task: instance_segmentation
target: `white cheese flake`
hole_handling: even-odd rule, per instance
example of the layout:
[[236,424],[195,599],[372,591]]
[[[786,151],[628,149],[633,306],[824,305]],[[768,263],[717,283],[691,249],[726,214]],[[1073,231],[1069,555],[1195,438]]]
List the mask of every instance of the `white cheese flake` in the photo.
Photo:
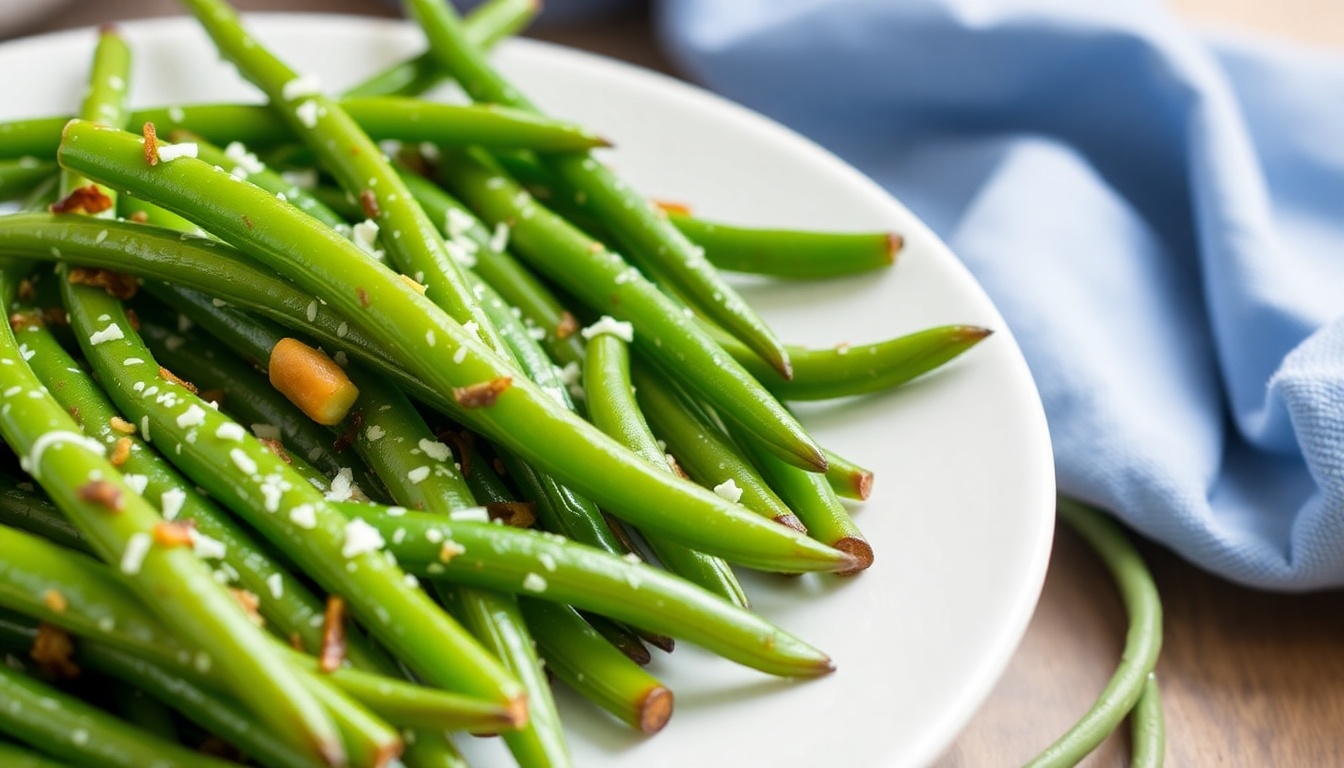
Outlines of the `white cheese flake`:
[[178,428],[186,428],[203,424],[207,413],[200,407],[192,402],[184,412],[178,415],[176,421]]
[[545,592],[548,586],[547,581],[541,576],[535,573],[528,572],[525,577],[522,583],[523,589],[531,592],[540,593]]
[[355,245],[363,252],[379,260],[383,258],[383,251],[377,248],[377,238],[379,231],[379,225],[370,218],[353,225],[352,229],[351,238]]
[[484,523],[489,522],[489,516],[488,511],[485,507],[479,506],[449,511],[449,519],[456,522],[475,522]]
[[375,424],[368,427],[365,433],[366,439],[372,442],[380,439],[385,436],[385,430],[380,426]]
[[421,438],[418,443],[418,446],[428,457],[437,461],[446,461],[451,455],[451,451],[445,444],[425,438]]
[[129,488],[138,495],[142,495],[148,483],[148,476],[141,474],[128,473],[123,475],[122,479],[127,486]]
[[329,491],[326,495],[327,501],[349,501],[354,493],[354,486],[352,470],[348,468],[342,468],[332,480]]
[[291,508],[289,515],[290,521],[298,527],[306,530],[310,530],[316,527],[316,508],[311,504],[302,504]]
[[304,127],[313,128],[317,125],[319,107],[317,103],[311,99],[303,102],[296,108],[295,113],[297,118]]
[[120,562],[120,569],[124,574],[131,575],[138,574],[149,551],[153,540],[148,533],[138,532],[130,536]]
[[230,449],[229,457],[233,464],[241,471],[246,474],[251,475],[256,473],[258,469],[256,462],[243,450],[239,448]]
[[185,142],[177,144],[168,144],[160,143],[157,147],[157,155],[160,162],[166,163],[182,157],[193,158],[198,157],[198,145],[193,142]]
[[89,339],[90,345],[98,345],[108,341],[125,339],[124,333],[118,324],[112,323],[106,328],[102,330],[94,332]]
[[413,484],[419,484],[428,478],[431,472],[430,467],[422,465],[411,470],[407,473],[407,480]]
[[282,88],[282,98],[286,101],[291,101],[301,98],[322,94],[322,85],[320,79],[313,75],[309,74],[295,77],[284,84]]
[[282,577],[280,573],[276,572],[268,576],[265,581],[272,598],[277,600],[281,599],[284,593],[284,586]]
[[172,521],[176,519],[180,513],[185,503],[187,497],[185,491],[179,488],[172,488],[163,491],[160,497],[160,511],[165,520]]
[[610,334],[628,343],[633,341],[634,330],[631,323],[617,320],[607,315],[603,315],[600,319],[591,325],[581,330],[581,334],[585,340],[589,340],[601,334]]
[[729,478],[714,487],[713,492],[732,503],[738,503],[742,497],[743,491],[735,482],[734,478]]
[[192,530],[192,547],[194,552],[199,558],[216,560],[224,558],[227,553],[227,549],[225,544],[198,531]]
[[228,440],[236,442],[240,442],[244,440],[246,432],[241,425],[231,421],[220,425],[215,433],[215,437],[222,440]]
[[355,557],[359,555],[380,550],[386,544],[378,530],[362,519],[355,518],[347,523],[344,530],[345,536],[341,554],[348,559]]

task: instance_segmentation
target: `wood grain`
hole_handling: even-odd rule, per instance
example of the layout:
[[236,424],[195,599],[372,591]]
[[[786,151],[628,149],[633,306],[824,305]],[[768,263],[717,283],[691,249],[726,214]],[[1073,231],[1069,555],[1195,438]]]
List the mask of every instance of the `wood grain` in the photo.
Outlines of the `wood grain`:
[[[1168,732],[1168,766],[1265,766],[1313,768],[1344,764],[1344,592],[1294,596],[1265,594],[1226,583],[1197,570],[1160,547],[1143,545],[1166,606],[1165,648],[1159,665]],[[1105,572],[1076,537],[1060,531],[1041,601],[1019,650],[984,706],[937,764],[938,768],[986,768],[1019,765],[1051,742],[1081,714],[1104,685],[1119,657],[1125,629],[1122,607]],[[1194,17],[1344,48],[1344,5],[1336,0],[1173,0],[1176,6]],[[544,29],[537,36],[669,71],[670,67],[658,52],[645,15],[632,14],[592,24]],[[38,27],[39,31],[179,12],[173,0],[104,0],[78,3]],[[237,6],[250,10],[303,10],[390,15],[388,5],[370,0],[238,0]],[[1106,741],[1084,766],[1126,766],[1129,740],[1122,732]]]

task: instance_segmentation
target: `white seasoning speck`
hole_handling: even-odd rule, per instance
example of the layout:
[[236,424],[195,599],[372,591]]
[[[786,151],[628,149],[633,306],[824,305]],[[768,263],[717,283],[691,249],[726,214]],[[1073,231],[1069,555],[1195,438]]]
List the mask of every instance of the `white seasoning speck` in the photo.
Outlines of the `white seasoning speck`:
[[270,575],[266,578],[266,584],[273,599],[279,600],[284,595],[284,589],[283,580],[281,574],[277,572]]
[[613,335],[628,343],[633,341],[634,331],[631,323],[617,320],[604,314],[597,322],[581,330],[581,334],[585,340],[590,340],[596,336],[604,333]]
[[186,428],[203,424],[205,420],[206,412],[200,407],[192,402],[187,409],[176,418],[176,423],[179,428]]
[[545,579],[541,576],[535,573],[528,573],[525,577],[522,583],[522,587],[527,591],[539,593],[543,592],[547,589],[548,585]]
[[220,425],[215,433],[215,437],[219,439],[240,442],[245,438],[246,432],[243,427],[235,422],[227,422]]
[[232,174],[245,178],[249,175],[262,172],[266,168],[264,163],[253,153],[248,151],[241,142],[233,141],[228,144],[225,149],[225,155],[236,164]]
[[149,534],[142,532],[138,532],[130,535],[120,563],[120,570],[127,575],[134,575],[138,574],[153,542]]
[[362,519],[355,518],[347,523],[344,530],[345,537],[341,555],[348,559],[365,553],[377,551],[383,547],[385,543],[378,530]]
[[425,339],[428,346],[433,347],[436,345],[436,335],[434,329],[426,330]]
[[73,745],[81,747],[87,744],[90,735],[87,729],[79,728],[71,731],[71,741]]
[[302,125],[308,128],[314,128],[317,123],[319,106],[314,100],[306,100],[299,105],[295,111],[296,116]]
[[466,346],[461,346],[455,351],[452,359],[455,364],[461,364],[465,359],[467,352]]
[[313,299],[307,307],[306,314],[307,321],[311,323],[315,321],[318,313],[318,303],[316,299]]
[[185,142],[177,144],[166,144],[160,143],[157,147],[157,155],[160,162],[167,163],[182,157],[195,158],[198,156],[198,145],[193,142]]
[[148,476],[141,474],[135,474],[129,473],[123,475],[123,480],[127,486],[129,488],[138,495],[143,494],[148,482]]
[[538,561],[544,569],[550,572],[555,572],[557,569],[557,563],[554,557],[550,553],[542,552],[538,557]]
[[186,494],[181,488],[171,488],[161,493],[160,499],[160,510],[165,520],[172,521],[176,519],[180,513],[186,501]]
[[142,416],[140,427],[141,425],[141,435],[146,442],[151,440],[150,433],[150,421],[148,416]]
[[291,101],[305,97],[318,95],[322,94],[322,85],[319,79],[313,75],[302,75],[294,78],[285,83],[282,88],[282,98],[286,101]]
[[142,364],[145,362],[143,359],[136,357],[127,357],[123,362],[123,366],[130,366]]
[[350,468],[341,468],[332,480],[329,491],[325,496],[328,501],[347,501],[352,497],[354,489],[353,474]]
[[451,454],[450,449],[444,443],[423,438],[418,443],[418,447],[430,458],[439,461],[447,460]]
[[89,341],[91,345],[98,345],[108,341],[125,339],[124,333],[118,324],[112,323],[107,328],[95,332],[90,336]]
[[727,500],[733,503],[739,502],[743,493],[742,489],[738,487],[733,478],[729,478],[713,488],[714,493]]
[[431,470],[429,466],[422,465],[411,470],[407,473],[407,480],[413,484],[419,484],[429,477]]
[[454,510],[449,511],[449,519],[456,522],[477,522],[482,523],[489,522],[489,516],[488,511],[485,507],[477,506]]
[[379,230],[378,224],[370,218],[353,225],[351,239],[360,250],[373,257],[380,260],[383,258],[383,252],[377,248],[377,238]]
[[385,430],[381,427],[375,424],[368,427],[365,432],[366,438],[370,441],[376,441],[385,436]]
[[316,508],[311,504],[302,504],[291,509],[289,516],[291,522],[300,528],[307,530],[313,529],[316,525]]
[[348,333],[349,329],[348,322],[342,321],[338,326],[336,332],[339,338],[344,338]]
[[506,249],[509,241],[510,230],[508,225],[503,222],[499,222],[494,230],[489,241],[488,246],[492,251],[501,252]]
[[255,474],[258,468],[256,462],[243,450],[238,448],[230,449],[229,456],[231,461],[239,470],[248,475]]
[[193,530],[192,535],[192,548],[196,555],[203,559],[223,559],[227,553],[227,548],[223,543],[204,534]]

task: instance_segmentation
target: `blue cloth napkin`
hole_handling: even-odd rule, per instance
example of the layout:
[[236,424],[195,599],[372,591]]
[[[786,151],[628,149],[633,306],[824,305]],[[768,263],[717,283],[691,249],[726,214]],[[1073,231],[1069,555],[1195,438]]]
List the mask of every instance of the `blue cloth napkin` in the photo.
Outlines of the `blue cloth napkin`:
[[660,33],[686,71],[701,82],[806,134],[876,179],[936,229],[985,286],[1022,344],[1041,391],[1051,429],[1061,492],[1111,510],[1125,522],[1215,573],[1246,584],[1289,591],[1344,584],[1344,248],[1344,56],[1198,36],[1158,2],[1077,2],[1073,0],[663,0],[658,7]]

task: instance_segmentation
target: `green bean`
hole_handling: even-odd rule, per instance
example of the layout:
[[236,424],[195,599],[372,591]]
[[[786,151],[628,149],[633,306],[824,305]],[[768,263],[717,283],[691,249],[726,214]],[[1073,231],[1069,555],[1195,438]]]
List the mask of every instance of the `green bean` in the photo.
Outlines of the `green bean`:
[[[473,43],[483,48],[490,48],[499,40],[519,31],[531,21],[540,9],[540,0],[489,0],[476,6],[464,20],[464,32]],[[369,96],[392,95],[413,96],[425,93],[447,79],[429,53],[422,54],[389,67],[348,90],[346,96]]]
[[344,231],[348,226],[344,219],[318,200],[300,185],[267,167],[240,142],[233,141],[222,149],[187,131],[174,132],[171,138],[174,142],[187,141],[197,143],[197,158],[221,168],[236,177],[247,181],[294,205],[309,215],[336,229]]
[[583,619],[611,645],[632,661],[642,666],[648,665],[652,660],[652,655],[636,632],[616,622],[595,614],[584,614]]
[[[329,719],[312,699],[294,687],[293,674],[264,643],[264,638],[238,608],[231,597],[215,583],[206,566],[190,550],[154,544],[154,529],[163,519],[126,483],[116,468],[102,457],[103,445],[81,434],[78,426],[65,410],[41,390],[41,384],[28,368],[8,326],[0,334],[0,359],[11,361],[0,366],[0,387],[11,394],[0,408],[0,434],[23,458],[23,464],[82,533],[102,560],[121,564],[120,573],[168,624],[202,646],[204,663],[217,664],[231,672],[238,694],[256,713],[284,726],[332,764],[342,763],[340,741]],[[12,296],[13,286],[5,274],[0,295]],[[108,514],[107,503],[119,508],[116,514]]]
[[[248,254],[282,270],[300,287],[318,294],[414,374],[443,393],[510,378],[510,385],[490,407],[455,409],[452,416],[510,448],[614,513],[644,528],[658,528],[689,545],[743,565],[792,571],[845,569],[851,558],[745,513],[716,496],[648,467],[587,423],[558,408],[549,395],[517,377],[513,370],[411,287],[331,230],[252,186],[224,180],[206,164],[185,157],[149,168],[143,162],[143,147],[136,137],[71,121],[62,152],[62,162],[125,188],[166,208],[189,213],[212,232],[246,244]],[[249,229],[231,211],[248,210],[265,225]],[[660,498],[660,509],[649,510],[647,502]]]
[[903,238],[893,233],[838,233],[737,227],[703,220],[686,215],[669,212],[668,219],[679,231],[704,250],[704,255],[717,269],[798,279],[827,278],[855,274],[890,267],[903,245]]
[[796,421],[664,294],[625,261],[542,206],[479,155],[466,151],[445,153],[441,171],[477,212],[493,224],[512,222],[510,238],[516,252],[534,268],[597,310],[632,324],[634,343],[749,429],[765,444],[791,462],[819,471],[825,470],[824,455]]
[[[630,379],[629,353],[625,343],[614,335],[603,333],[594,336],[587,344],[587,364],[584,371],[584,386],[589,407],[589,418],[596,426],[656,467],[672,473],[665,451],[660,448],[636,402]],[[646,534],[644,538],[665,568],[715,594],[744,608],[748,606],[748,599],[732,570],[725,562],[667,540],[655,534]]]
[[758,360],[746,347],[722,334],[714,334],[723,348],[766,388],[783,400],[819,400],[851,396],[887,390],[935,369],[953,359],[991,335],[992,331],[981,327],[962,325],[944,325],[876,343],[851,346],[844,343],[826,351],[789,347],[794,367],[792,380],[786,380]]
[[631,727],[649,735],[660,731],[672,715],[673,695],[663,684],[612,646],[572,608],[530,599],[520,600],[523,613],[536,635],[541,652],[549,670],[560,680]]
[[[224,57],[236,64],[241,73],[266,93],[273,107],[346,191],[359,199],[370,222],[376,222],[377,241],[394,264],[428,289],[426,294],[460,324],[474,323],[475,334],[496,350],[502,348],[492,326],[476,303],[457,260],[447,250],[436,226],[416,203],[379,148],[338,103],[318,92],[314,84],[302,78],[247,34],[234,10],[223,0],[184,0]],[[370,241],[363,245],[374,259],[382,259],[381,251]],[[417,124],[425,119],[404,115],[397,123]]]
[[[129,77],[131,55],[129,48],[114,27],[106,26],[100,29],[92,63],[87,90],[79,116],[83,119],[114,128],[122,128],[126,125],[127,113],[127,81]],[[61,180],[61,195],[68,194],[77,187],[85,186],[87,182],[69,171],[64,171]],[[115,213],[109,209],[103,212],[93,212],[103,218],[111,218]],[[43,153],[44,158],[51,153]]]
[[[350,125],[366,132],[372,141],[433,142],[447,146],[474,145],[535,149],[541,151],[568,151],[605,145],[607,141],[576,126],[550,121],[525,112],[490,106],[464,106],[393,97],[373,97],[329,101],[349,115]],[[152,122],[165,137],[175,131],[188,131],[220,145],[236,140],[252,148],[264,148],[287,142],[302,134],[302,127],[288,122],[265,106],[242,104],[199,104],[141,109],[129,113],[126,125],[138,126]],[[0,159],[17,159],[25,157],[51,157],[57,150],[63,125],[71,118],[63,116],[28,119],[0,124]],[[276,94],[275,103],[283,103]]]
[[740,490],[738,500],[745,508],[795,530],[806,532],[804,525],[751,464],[742,457],[736,447],[702,411],[672,384],[643,365],[636,365],[631,372],[642,412],[652,424],[654,433],[662,437],[678,463],[693,480],[708,488],[720,488],[730,495]]
[[[333,446],[331,431],[312,421],[272,386],[262,373],[192,328],[170,329],[161,324],[153,312],[141,312],[141,334],[156,358],[166,367],[206,392],[220,391],[223,395],[221,409],[241,423],[251,425],[253,432],[269,433],[268,427],[274,427],[287,450],[315,468],[326,481],[342,472],[351,476],[358,487],[368,495],[377,496],[379,485],[377,479],[360,460],[350,455],[341,455]],[[259,359],[258,363],[264,365],[267,359]]]
[[1136,768],[1161,768],[1165,758],[1165,728],[1159,689],[1155,673],[1150,672],[1142,693],[1129,715],[1131,721],[1132,751],[1131,767]]
[[68,548],[92,555],[93,551],[83,539],[78,530],[46,499],[38,495],[31,483],[6,476],[0,479],[0,525],[18,528]]
[[126,685],[113,687],[110,692],[112,703],[109,709],[131,724],[155,736],[171,742],[180,742],[176,726],[173,720],[173,713],[160,701],[147,695],[143,689],[137,686],[138,681],[132,680]]
[[[0,606],[57,626],[80,636],[132,654],[214,690],[227,690],[232,681],[220,667],[198,664],[199,650],[168,630],[124,586],[112,579],[106,567],[85,556],[70,552],[33,536],[0,526]],[[394,724],[410,727],[483,729],[505,729],[517,723],[514,714],[503,705],[417,685],[341,666],[326,676],[351,697]],[[318,671],[318,659],[268,640],[296,670]],[[59,602],[50,602],[49,595],[59,596]]]
[[773,488],[789,506],[813,538],[853,555],[856,561],[855,566],[837,573],[847,576],[856,574],[871,566],[873,559],[872,549],[824,475],[802,471],[782,461],[748,440],[740,440],[741,444]]
[[[779,340],[727,283],[718,276],[687,238],[667,222],[664,214],[630,189],[605,166],[585,153],[571,153],[541,160],[552,173],[586,197],[587,203],[641,263],[653,265],[655,271],[665,276],[707,316],[747,344],[787,378],[790,370],[788,355]],[[451,6],[434,0],[409,0],[405,7],[425,31],[430,51],[447,71],[456,77],[472,100],[536,111],[532,104],[490,67],[481,51],[471,43]]]
[[322,606],[303,584],[285,571],[243,530],[180,475],[138,435],[124,433],[113,424],[122,417],[90,377],[79,368],[50,332],[38,324],[30,324],[19,336],[32,354],[29,364],[58,402],[67,410],[77,414],[84,433],[109,447],[124,439],[130,447],[120,468],[125,474],[144,479],[143,497],[157,500],[160,511],[168,518],[193,522],[197,532],[222,545],[221,572],[231,573],[242,587],[258,597],[261,612],[289,635],[297,634],[312,649],[320,645],[320,629],[312,624],[322,616]]
[[828,468],[825,477],[833,489],[840,497],[858,500],[866,500],[871,492],[875,476],[872,472],[827,449]]
[[[1088,543],[1110,572],[1121,594],[1130,624],[1121,661],[1115,673],[1090,709],[1063,735],[1028,763],[1033,768],[1076,765],[1116,728],[1144,694],[1161,648],[1162,622],[1160,599],[1155,584],[1142,559],[1118,525],[1098,512],[1076,501],[1061,497],[1056,501],[1059,518]],[[1145,717],[1157,712],[1150,701],[1143,713]]]
[[140,768],[151,765],[167,768],[224,768],[234,764],[215,759],[156,737],[132,726],[74,697],[0,664],[0,730],[56,756],[90,768]]
[[[378,551],[380,542],[330,508],[322,494],[293,472],[285,461],[188,390],[172,383],[158,381],[155,359],[127,322],[120,304],[104,294],[86,297],[79,305],[69,305],[72,328],[83,329],[95,326],[94,314],[106,314],[121,332],[121,338],[94,346],[83,330],[77,334],[84,352],[121,408],[152,424],[152,442],[186,473],[272,541],[329,592],[345,597],[356,615],[382,643],[425,679],[440,686],[506,702],[516,701],[516,685],[488,655],[418,589],[406,583],[403,573]],[[158,398],[145,394],[156,387],[164,393]]]
[[[153,662],[94,641],[83,640],[75,646],[74,661],[83,669],[92,669],[119,679],[126,685],[113,687],[112,691],[130,691],[142,697],[146,691],[156,698],[146,700],[161,705],[168,705],[208,731],[224,738],[267,765],[282,768],[310,768],[319,764],[279,739],[236,702],[210,690]],[[36,624],[17,615],[0,612],[0,645],[12,651],[31,648],[38,632]]]
[[0,161],[0,201],[12,200],[23,196],[28,193],[43,180],[55,175],[58,169],[54,162],[42,161],[32,157],[24,157],[14,160]]
[[799,676],[821,675],[833,669],[828,657],[762,619],[698,587],[658,569],[567,540],[560,536],[482,523],[453,521],[416,512],[390,517],[374,506],[341,506],[346,513],[366,520],[393,542],[389,547],[408,570],[420,576],[491,588],[562,603],[697,643],[727,658],[771,674]]
[[9,768],[68,768],[68,764],[54,760],[38,754],[27,749],[4,741],[0,741],[0,763]]
[[411,768],[470,768],[448,735],[435,731],[412,731],[407,734],[407,747],[402,761]]

